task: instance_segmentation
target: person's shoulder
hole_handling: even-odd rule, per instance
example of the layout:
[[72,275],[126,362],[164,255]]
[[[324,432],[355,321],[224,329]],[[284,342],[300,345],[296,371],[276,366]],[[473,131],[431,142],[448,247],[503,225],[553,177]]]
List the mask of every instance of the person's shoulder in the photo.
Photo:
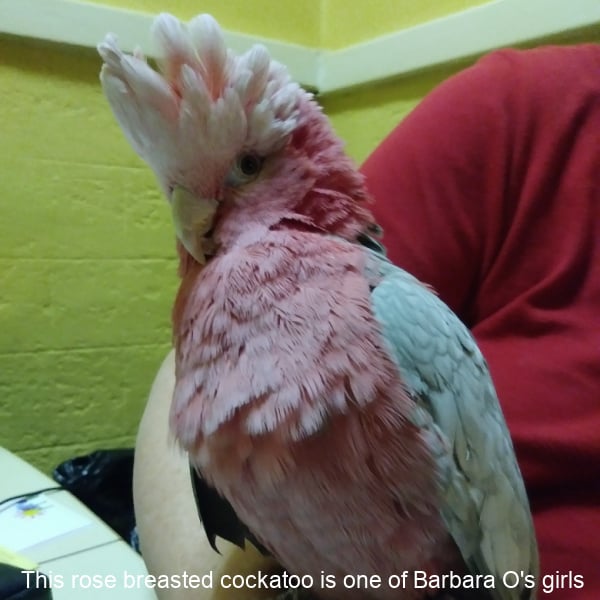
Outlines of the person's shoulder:
[[595,105],[600,94],[600,45],[588,43],[575,45],[546,45],[528,49],[501,49],[489,53],[439,86],[431,96],[440,114],[461,114],[468,111],[479,116],[482,127],[488,128],[494,123],[509,130],[520,120],[530,123],[546,120],[549,116],[565,110],[564,104],[566,99],[573,110]]
[[486,78],[497,86],[505,85],[518,93],[522,87],[552,87],[560,87],[564,92],[566,83],[572,80],[576,80],[581,83],[582,79],[600,86],[600,44],[587,43],[572,45],[545,45],[528,49],[505,48],[491,52],[478,60],[472,67],[473,71]]
[[482,66],[506,64],[514,66],[529,65],[556,64],[557,62],[572,61],[580,65],[582,61],[600,61],[600,44],[590,43],[569,45],[543,45],[527,49],[509,48],[504,48],[492,51],[480,58],[476,64]]

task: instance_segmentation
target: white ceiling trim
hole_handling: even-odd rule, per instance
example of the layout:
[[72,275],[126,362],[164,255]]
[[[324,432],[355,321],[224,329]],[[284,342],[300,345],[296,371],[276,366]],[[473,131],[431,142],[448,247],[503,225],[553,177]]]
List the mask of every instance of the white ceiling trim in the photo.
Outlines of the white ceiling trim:
[[[414,72],[487,52],[495,48],[516,45],[600,23],[600,0],[494,0],[485,4],[413,27],[337,50],[322,50],[260,37],[225,31],[227,44],[239,53],[258,43],[264,44],[275,59],[287,65],[294,79],[306,86],[327,93]],[[120,46],[130,52],[137,44],[151,57],[154,51],[149,35],[153,15],[113,7],[70,0],[0,0],[0,33],[85,47],[95,47],[108,31],[118,34]]]

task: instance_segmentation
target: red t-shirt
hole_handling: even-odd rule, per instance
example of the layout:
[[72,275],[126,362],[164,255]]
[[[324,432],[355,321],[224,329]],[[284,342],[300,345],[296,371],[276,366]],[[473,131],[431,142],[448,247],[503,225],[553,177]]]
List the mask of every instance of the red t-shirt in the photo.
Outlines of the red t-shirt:
[[[391,260],[433,287],[473,331],[489,365],[514,441],[532,505],[541,556],[542,575],[563,574],[561,588],[547,596],[559,600],[600,600],[600,45],[497,51],[439,86],[389,135],[362,167],[375,200],[374,213],[385,231],[384,242]],[[568,573],[583,575],[584,588],[576,589]]]

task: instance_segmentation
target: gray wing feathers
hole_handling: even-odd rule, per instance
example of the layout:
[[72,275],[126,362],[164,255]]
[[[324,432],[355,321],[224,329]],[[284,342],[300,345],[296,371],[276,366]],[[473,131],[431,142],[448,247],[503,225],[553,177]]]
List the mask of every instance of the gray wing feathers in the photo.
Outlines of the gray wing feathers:
[[446,305],[414,278],[382,258],[374,257],[369,270],[379,270],[380,281],[372,293],[373,310],[382,327],[382,333],[398,365],[409,392],[416,401],[414,423],[421,427],[438,429],[447,443],[447,456],[440,463],[445,483],[445,493],[442,517],[472,573],[493,574],[497,585],[494,596],[499,600],[512,600],[534,597],[534,593],[522,588],[508,589],[501,585],[503,575],[509,570],[537,576],[538,562],[537,549],[527,497],[508,432],[485,361],[470,333]]

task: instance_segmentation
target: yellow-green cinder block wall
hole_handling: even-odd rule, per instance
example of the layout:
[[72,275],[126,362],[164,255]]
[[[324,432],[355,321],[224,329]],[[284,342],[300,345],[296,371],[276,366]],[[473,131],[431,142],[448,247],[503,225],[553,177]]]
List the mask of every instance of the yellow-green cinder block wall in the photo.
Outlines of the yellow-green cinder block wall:
[[[394,126],[400,122],[432,88],[469,63],[461,63],[386,82],[349,90],[325,96],[320,100],[336,131],[345,142],[348,153],[358,162],[362,162]],[[424,0],[417,2],[410,0],[361,0],[349,3],[342,0],[322,0],[321,46],[325,48],[337,49],[358,43],[449,15],[456,12],[484,4],[490,0]],[[401,61],[403,57],[385,56],[382,60]]]
[[169,309],[176,282],[169,216],[151,175],[132,154],[115,125],[98,88],[99,60],[90,52],[0,38],[0,87],[3,91],[0,107],[0,443],[46,471],[65,458],[100,447],[131,445],[153,374],[169,346]]
[[[47,472],[64,459],[99,448],[131,445],[157,367],[170,345],[170,309],[177,285],[175,256],[170,216],[151,173],[127,145],[102,96],[98,80],[100,62],[94,52],[0,36],[0,230],[0,443]],[[444,0],[437,2],[308,0],[205,1],[179,0],[105,0],[111,5],[154,13],[167,9],[185,19],[200,11],[211,12],[228,29],[315,47],[335,48],[427,20],[482,1]],[[351,154],[359,163],[430,89],[459,68],[455,66],[386,83],[326,96],[320,100]]]

